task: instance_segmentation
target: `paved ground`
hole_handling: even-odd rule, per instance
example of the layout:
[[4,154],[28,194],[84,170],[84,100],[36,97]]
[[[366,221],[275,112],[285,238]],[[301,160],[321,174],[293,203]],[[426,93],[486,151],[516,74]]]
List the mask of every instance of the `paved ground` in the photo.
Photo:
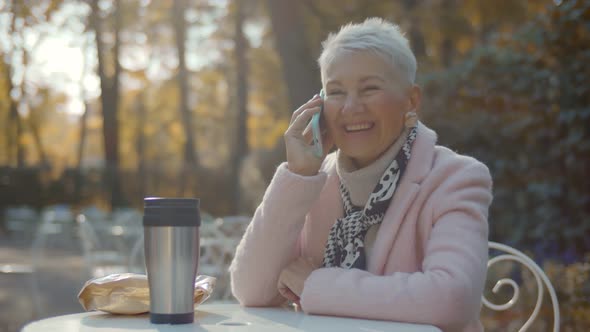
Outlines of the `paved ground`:
[[[24,325],[32,320],[81,311],[81,307],[77,301],[77,294],[84,282],[88,279],[77,240],[73,237],[62,239],[48,239],[39,257],[39,261],[33,273],[0,273],[0,332],[7,332],[19,331]],[[30,248],[31,240],[21,237],[9,236],[0,234],[0,265],[12,263],[34,266]]]

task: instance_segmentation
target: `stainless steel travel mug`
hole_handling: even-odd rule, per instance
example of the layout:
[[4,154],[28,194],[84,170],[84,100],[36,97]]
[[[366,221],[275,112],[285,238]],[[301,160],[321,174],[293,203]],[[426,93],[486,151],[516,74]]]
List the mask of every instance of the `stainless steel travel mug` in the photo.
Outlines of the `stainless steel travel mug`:
[[174,198],[153,198],[144,198],[144,215],[143,219],[145,248],[145,257],[150,294],[150,321],[154,324],[185,324],[194,322],[194,284],[198,267],[199,253],[199,236],[200,216],[198,199]]

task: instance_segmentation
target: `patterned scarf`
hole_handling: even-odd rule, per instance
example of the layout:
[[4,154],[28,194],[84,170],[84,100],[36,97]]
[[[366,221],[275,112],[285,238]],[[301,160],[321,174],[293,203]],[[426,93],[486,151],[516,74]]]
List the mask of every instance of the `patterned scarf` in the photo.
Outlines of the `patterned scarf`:
[[371,194],[364,208],[354,206],[351,201],[349,191],[341,181],[340,191],[344,206],[344,217],[337,219],[330,231],[324,257],[323,267],[333,267],[366,269],[366,259],[364,245],[365,235],[371,226],[381,223],[391,200],[394,195],[411,155],[411,148],[417,134],[417,127],[412,127],[402,148],[382,176]]

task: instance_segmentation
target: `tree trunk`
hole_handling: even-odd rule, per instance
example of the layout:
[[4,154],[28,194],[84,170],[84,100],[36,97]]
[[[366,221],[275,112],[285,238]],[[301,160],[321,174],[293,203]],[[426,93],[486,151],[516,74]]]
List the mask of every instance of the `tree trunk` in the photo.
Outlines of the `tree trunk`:
[[423,34],[421,28],[421,23],[419,15],[415,15],[413,12],[420,3],[420,1],[416,0],[403,0],[402,2],[404,9],[403,15],[408,17],[408,21],[407,21],[410,26],[408,30],[408,36],[412,50],[416,58],[422,57],[426,55],[426,46]]
[[10,165],[11,161],[11,152],[13,144],[12,140],[13,134],[12,136],[10,121],[11,123],[10,114],[7,114],[6,116],[1,119],[3,124],[2,129],[3,134],[4,132],[4,144],[5,156],[5,160],[3,160],[3,165]]
[[145,154],[145,136],[144,129],[146,121],[146,111],[144,101],[145,95],[142,93],[140,93],[137,98],[136,107],[137,118],[136,137],[136,151],[138,163],[137,168],[139,188],[139,193],[140,197],[145,197],[146,191],[147,181]]
[[[11,94],[13,89],[15,88],[12,79],[14,56],[15,52],[20,47],[22,51],[22,45],[18,47],[15,45],[14,38],[12,41],[11,49],[7,52],[12,52],[8,61],[5,61],[9,98],[9,116],[10,122],[14,127],[14,133],[11,129],[11,137],[10,141],[12,142],[9,154],[9,160],[12,159],[12,155],[15,154],[16,160],[16,166],[20,168],[24,167],[24,147],[22,144],[22,136],[23,132],[22,123],[18,109],[18,102]],[[12,15],[9,34],[11,39],[16,35],[16,19],[19,14],[19,9],[16,2],[14,2],[11,7],[11,13]],[[21,90],[21,96],[18,98],[22,98],[22,87]]]
[[118,112],[119,92],[119,76],[121,69],[119,58],[119,50],[120,42],[119,35],[121,24],[120,0],[115,0],[114,17],[115,15],[114,34],[115,38],[114,51],[114,72],[112,76],[107,75],[105,65],[103,35],[102,25],[100,19],[100,10],[98,6],[98,0],[93,0],[92,5],[92,12],[90,16],[92,26],[95,32],[96,43],[97,47],[98,69],[100,80],[103,123],[103,137],[106,166],[106,177],[108,188],[110,191],[110,204],[112,208],[124,205],[120,184],[119,173],[119,158],[118,153],[119,148],[118,121],[117,116]]
[[239,212],[241,199],[240,194],[240,170],[243,161],[248,152],[247,114],[248,106],[248,82],[247,78],[248,72],[248,65],[247,58],[248,44],[243,31],[244,20],[245,18],[243,0],[234,1],[236,7],[235,16],[234,49],[234,53],[236,73],[237,116],[236,131],[234,149],[231,158],[231,178],[229,191],[232,197],[230,204],[233,215]]
[[79,127],[80,125],[79,138],[79,142],[77,150],[76,178],[75,189],[75,197],[80,198],[82,193],[83,181],[82,165],[85,145],[87,133],[87,118],[90,111],[88,103],[84,99],[84,109],[83,113],[80,118]]
[[290,0],[268,0],[267,4],[270,14],[272,28],[274,32],[275,42],[279,55],[282,61],[282,68],[288,91],[291,110],[293,111],[308,100],[315,94],[318,93],[321,87],[320,80],[320,74],[314,59],[309,50],[305,36],[305,27],[299,12],[299,2]]
[[38,152],[40,161],[40,165],[44,168],[48,166],[48,162],[46,154],[43,145],[41,137],[39,125],[35,121],[31,120],[29,120],[29,127],[33,136],[34,142]]
[[[16,157],[16,167],[20,168],[24,167],[24,147],[22,143],[22,136],[23,132],[22,123],[18,110],[17,104],[11,97],[10,106],[10,121],[14,126],[14,132],[12,136],[13,138],[14,146]],[[12,86],[9,82],[9,87]]]
[[184,163],[179,184],[179,189],[181,196],[184,191],[187,183],[187,178],[192,178],[191,174],[197,173],[199,163],[195,148],[192,119],[188,103],[189,86],[188,85],[188,72],[185,59],[186,54],[186,22],[184,16],[186,10],[187,4],[186,0],[173,1],[172,12],[172,16],[175,35],[175,42],[178,54],[179,64],[177,78],[180,91],[180,97],[179,110],[182,121],[185,136],[184,155]]
[[[28,106],[29,113],[27,122],[35,144],[39,158],[41,167],[46,168],[48,165],[48,163],[45,151],[43,145],[40,132],[41,120],[42,115],[37,113],[44,111],[36,108],[31,107],[28,103],[27,93],[24,88],[24,84],[27,80],[27,69],[29,60],[28,53],[23,49],[23,74],[22,83],[20,87],[21,104],[27,104]],[[35,53],[36,49],[39,44],[39,39],[31,51],[31,53]]]
[[457,6],[455,0],[442,0],[441,21],[441,29],[443,32],[443,39],[441,43],[440,48],[441,63],[446,69],[452,65],[455,54],[455,45],[454,41],[453,36],[451,36],[445,31],[444,27],[448,25],[451,15],[457,15],[455,12]]
[[15,127],[13,117],[13,105],[14,101],[10,96],[10,92],[12,89],[11,72],[11,68],[9,64],[5,62],[4,64],[5,70],[5,79],[7,83],[7,94],[9,97],[9,111],[6,117],[6,122],[4,123],[6,140],[6,165],[11,165],[13,160],[13,156],[15,149],[15,145],[17,141],[15,138],[15,133],[13,128]]
[[[13,97],[9,96],[9,113],[8,118],[9,122],[7,136],[8,148],[8,164],[12,164],[13,160],[15,160],[16,167],[24,167],[24,148],[22,145],[22,126],[17,103]],[[6,72],[8,88],[9,93],[14,88],[11,77],[12,67],[10,64],[6,64],[7,69]]]
[[84,178],[83,176],[82,167],[87,134],[87,119],[90,112],[90,105],[87,101],[87,97],[84,85],[84,80],[88,72],[88,63],[86,55],[86,50],[89,41],[86,37],[82,51],[83,51],[82,73],[79,79],[80,94],[79,98],[83,101],[84,107],[83,113],[80,118],[79,127],[79,139],[77,153],[76,175],[75,190],[75,197],[79,199],[80,197],[81,199]]

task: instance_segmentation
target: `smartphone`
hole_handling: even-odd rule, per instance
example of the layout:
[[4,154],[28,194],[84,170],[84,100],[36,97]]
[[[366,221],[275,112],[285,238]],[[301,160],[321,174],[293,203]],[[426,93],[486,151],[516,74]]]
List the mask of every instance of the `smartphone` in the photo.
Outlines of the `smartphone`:
[[312,140],[313,151],[315,156],[319,158],[323,158],[323,145],[320,125],[322,113],[323,113],[324,105],[323,101],[325,97],[324,90],[322,89],[319,94],[321,99],[322,99],[322,103],[320,107],[320,112],[313,115],[311,120],[312,132],[313,137]]

